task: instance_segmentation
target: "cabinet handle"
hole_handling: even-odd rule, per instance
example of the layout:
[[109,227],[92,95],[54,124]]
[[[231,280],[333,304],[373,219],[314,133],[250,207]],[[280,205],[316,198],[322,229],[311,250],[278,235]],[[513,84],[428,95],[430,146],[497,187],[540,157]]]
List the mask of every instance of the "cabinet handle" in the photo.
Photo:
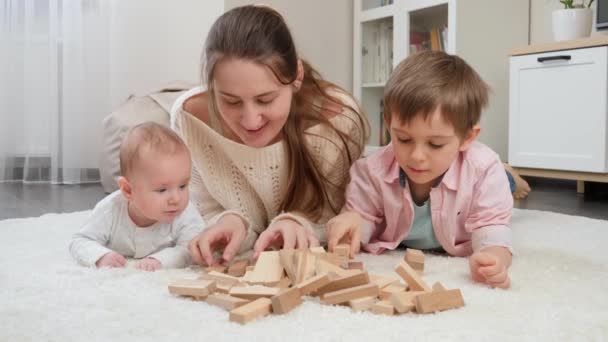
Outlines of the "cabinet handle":
[[537,60],[538,62],[542,63],[547,61],[558,60],[563,60],[567,61],[571,60],[571,56],[569,55],[555,55],[557,56],[542,57],[538,57]]

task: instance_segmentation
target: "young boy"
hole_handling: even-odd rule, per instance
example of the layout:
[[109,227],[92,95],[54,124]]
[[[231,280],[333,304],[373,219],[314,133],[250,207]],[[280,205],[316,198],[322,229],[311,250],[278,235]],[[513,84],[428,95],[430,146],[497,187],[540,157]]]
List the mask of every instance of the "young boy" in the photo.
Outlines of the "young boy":
[[121,145],[120,152],[121,176],[118,180],[119,190],[109,195],[97,204],[91,216],[84,225],[79,233],[75,234],[69,248],[74,259],[84,266],[111,267],[124,267],[128,258],[141,259],[136,263],[137,268],[148,271],[152,271],[162,268],[178,268],[188,266],[191,260],[187,247],[188,242],[203,229],[204,222],[197,210],[189,201],[188,183],[190,179],[191,163],[189,151],[181,139],[170,129],[156,123],[145,123],[134,127],[128,132]]
[[399,64],[386,85],[384,96],[385,109],[384,120],[389,129],[392,143],[364,159],[357,161],[350,170],[351,180],[346,191],[346,203],[342,214],[327,223],[329,250],[343,238],[351,240],[351,250],[355,253],[361,248],[375,254],[402,246],[426,250],[439,250],[455,256],[468,256],[472,280],[495,287],[508,288],[510,284],[508,269],[512,260],[510,223],[513,200],[505,170],[496,153],[476,140],[480,130],[478,125],[481,112],[488,102],[488,88],[476,72],[460,58],[440,52],[424,52],[411,56]]

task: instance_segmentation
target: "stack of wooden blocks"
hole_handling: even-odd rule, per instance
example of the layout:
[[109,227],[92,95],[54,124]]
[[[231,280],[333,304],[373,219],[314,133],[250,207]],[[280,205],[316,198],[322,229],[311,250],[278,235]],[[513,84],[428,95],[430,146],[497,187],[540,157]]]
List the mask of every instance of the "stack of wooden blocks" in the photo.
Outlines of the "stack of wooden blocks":
[[340,245],[335,248],[334,253],[327,253],[321,246],[307,250],[285,250],[262,252],[255,266],[250,266],[248,260],[238,260],[228,267],[224,266],[209,267],[199,279],[186,279],[175,281],[169,285],[169,293],[205,301],[209,304],[219,306],[229,311],[229,320],[243,324],[270,314],[285,314],[302,303],[303,297],[319,297],[321,304],[336,305],[346,305],[357,311],[369,310],[373,313],[391,315],[410,312],[427,313],[462,307],[464,303],[460,289],[447,290],[438,282],[430,288],[421,277],[424,269],[424,254],[420,251],[408,249],[402,262],[394,269],[401,278],[367,274],[362,263],[349,260],[349,245]]

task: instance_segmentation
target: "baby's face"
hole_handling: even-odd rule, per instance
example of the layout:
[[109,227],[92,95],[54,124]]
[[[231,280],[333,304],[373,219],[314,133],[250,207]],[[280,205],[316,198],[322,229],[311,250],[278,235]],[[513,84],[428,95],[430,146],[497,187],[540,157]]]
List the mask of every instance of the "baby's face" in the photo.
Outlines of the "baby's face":
[[426,119],[422,115],[418,115],[408,124],[400,122],[397,115],[393,114],[390,126],[391,139],[397,161],[408,177],[408,181],[421,185],[433,184],[442,174],[446,172],[461,150],[461,139],[456,133],[453,125],[443,119],[438,109]]
[[191,163],[189,154],[184,150],[171,154],[145,151],[138,162],[129,178],[132,189],[131,205],[137,217],[134,221],[153,223],[159,221],[165,223],[170,223],[187,207],[189,199],[189,192],[188,188],[191,171]]

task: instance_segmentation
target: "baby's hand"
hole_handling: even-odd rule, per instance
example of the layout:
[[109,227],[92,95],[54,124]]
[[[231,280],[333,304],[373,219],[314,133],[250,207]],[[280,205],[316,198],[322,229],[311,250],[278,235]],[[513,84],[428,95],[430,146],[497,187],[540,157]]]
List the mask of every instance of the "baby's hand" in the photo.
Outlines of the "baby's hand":
[[149,257],[145,257],[147,258],[142,259],[136,264],[136,268],[146,271],[155,271],[161,268],[162,266],[161,262],[154,258]]
[[501,258],[493,254],[485,252],[475,252],[469,259],[469,261],[472,279],[477,282],[484,283],[496,289],[496,287],[506,289],[510,287],[510,279],[508,273],[508,267]]
[[343,239],[350,240],[350,257],[355,257],[356,253],[358,253],[360,249],[361,237],[361,228],[363,220],[359,214],[355,212],[345,212],[328,221],[326,225],[327,232],[328,246],[329,251],[333,252],[335,246],[339,244]]
[[116,252],[113,251],[108,253],[103,256],[96,262],[96,266],[99,268],[104,267],[116,267],[118,268],[125,267],[126,263],[126,259],[120,254]]

